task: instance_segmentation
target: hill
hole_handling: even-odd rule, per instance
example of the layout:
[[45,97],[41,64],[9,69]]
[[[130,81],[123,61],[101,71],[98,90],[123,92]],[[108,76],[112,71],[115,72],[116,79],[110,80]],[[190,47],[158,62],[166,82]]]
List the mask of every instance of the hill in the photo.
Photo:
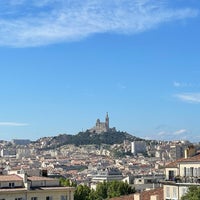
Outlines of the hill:
[[61,134],[57,136],[46,138],[42,138],[37,141],[35,141],[41,143],[42,141],[46,141],[47,143],[48,148],[53,148],[58,147],[69,144],[72,144],[77,146],[81,145],[85,145],[96,144],[94,145],[106,144],[111,145],[116,144],[120,144],[124,142],[124,140],[134,141],[137,140],[141,140],[143,139],[139,138],[127,133],[127,132],[116,131],[106,132],[100,134],[94,133],[88,132],[90,131],[87,131],[83,132],[79,132],[78,134],[74,135],[65,134]]

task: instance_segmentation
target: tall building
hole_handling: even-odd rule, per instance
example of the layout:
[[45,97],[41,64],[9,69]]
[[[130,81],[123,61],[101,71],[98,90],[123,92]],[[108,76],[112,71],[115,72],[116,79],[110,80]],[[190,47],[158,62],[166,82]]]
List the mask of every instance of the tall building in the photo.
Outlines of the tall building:
[[145,153],[146,151],[146,145],[145,141],[134,141],[132,142],[131,143],[131,153],[135,154],[140,153]]

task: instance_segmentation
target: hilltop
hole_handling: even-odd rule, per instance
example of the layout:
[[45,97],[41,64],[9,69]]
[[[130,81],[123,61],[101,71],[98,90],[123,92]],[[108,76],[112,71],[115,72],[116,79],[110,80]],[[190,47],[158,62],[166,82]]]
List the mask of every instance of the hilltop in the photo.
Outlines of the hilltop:
[[44,146],[48,146],[48,148],[53,148],[58,147],[69,144],[72,144],[77,146],[82,145],[87,145],[96,144],[94,145],[106,144],[111,145],[116,144],[120,144],[124,142],[124,140],[134,141],[137,140],[143,140],[143,139],[136,137],[126,132],[116,131],[104,132],[100,134],[96,133],[92,133],[88,130],[84,132],[79,132],[79,133],[75,135],[65,134],[61,134],[57,136],[45,138],[41,138],[35,142],[40,143],[44,142],[47,144]]
[[54,148],[70,144],[77,146],[82,145],[96,145],[107,144],[105,145],[121,144],[126,140],[131,141],[140,140],[144,140],[142,139],[134,136],[126,132],[117,131],[115,127],[110,128],[109,123],[109,117],[107,112],[106,114],[104,123],[99,120],[101,119],[97,119],[95,125],[91,128],[87,130],[84,132],[79,132],[78,134],[74,135],[65,134],[61,134],[57,136],[45,138],[42,138],[35,142],[43,144],[39,146],[44,146],[44,148]]

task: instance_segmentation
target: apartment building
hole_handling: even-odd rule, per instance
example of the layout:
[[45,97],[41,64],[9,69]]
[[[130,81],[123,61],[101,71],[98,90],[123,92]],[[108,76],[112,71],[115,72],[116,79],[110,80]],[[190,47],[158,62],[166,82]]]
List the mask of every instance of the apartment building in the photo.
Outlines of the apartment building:
[[180,159],[167,165],[165,169],[165,173],[166,175],[164,183],[163,181],[164,196],[164,200],[180,200],[182,196],[186,193],[189,186],[196,185],[200,186],[200,154],[191,157],[185,158]]
[[105,168],[107,169],[98,170],[97,173],[90,175],[91,179],[91,180],[93,183],[97,183],[106,181],[107,182],[116,180],[121,181],[123,178],[123,176],[120,170],[116,168]]
[[0,175],[0,200],[73,200],[74,198],[74,188],[72,187],[61,187],[58,179],[54,179],[52,178],[35,176],[29,177],[28,178],[26,174],[14,174],[10,175]]
[[145,141],[134,141],[132,142],[131,143],[131,153],[135,155],[139,153],[145,153],[146,151],[146,145]]

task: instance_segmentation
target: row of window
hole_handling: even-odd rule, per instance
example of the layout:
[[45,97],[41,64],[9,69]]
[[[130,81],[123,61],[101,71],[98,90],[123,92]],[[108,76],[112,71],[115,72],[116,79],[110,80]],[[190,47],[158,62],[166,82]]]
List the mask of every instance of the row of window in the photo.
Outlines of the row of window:
[[[67,200],[67,196],[62,196],[61,195],[60,200]],[[47,195],[46,200],[53,200],[53,197],[52,196],[48,196]],[[31,197],[31,200],[38,200],[38,197]],[[17,198],[17,200],[18,200],[18,199]],[[21,200],[21,199],[20,198],[20,200]]]
[[[169,199],[173,199],[171,200],[176,199],[178,198],[178,189],[177,187],[166,187],[166,198]],[[180,194],[182,195],[186,193],[187,192],[187,188],[185,187],[181,187],[183,188],[179,188],[180,191],[181,189]]]
[[[8,187],[6,184],[6,187],[12,188],[16,187],[15,186],[15,183],[14,182],[10,182],[9,184],[8,182]],[[3,187],[5,187],[5,185],[3,183],[2,185],[0,181],[0,188]],[[1,200],[1,199],[0,198],[0,200]]]
[[[173,198],[177,198],[177,191],[176,187],[170,188],[172,187],[166,187],[166,197],[168,197],[168,198],[172,196]],[[172,189],[172,192],[169,190]]]
[[197,177],[200,176],[200,167],[197,168],[196,166],[196,168],[192,167],[187,167],[189,168],[185,167],[184,168],[184,176],[193,176]]

